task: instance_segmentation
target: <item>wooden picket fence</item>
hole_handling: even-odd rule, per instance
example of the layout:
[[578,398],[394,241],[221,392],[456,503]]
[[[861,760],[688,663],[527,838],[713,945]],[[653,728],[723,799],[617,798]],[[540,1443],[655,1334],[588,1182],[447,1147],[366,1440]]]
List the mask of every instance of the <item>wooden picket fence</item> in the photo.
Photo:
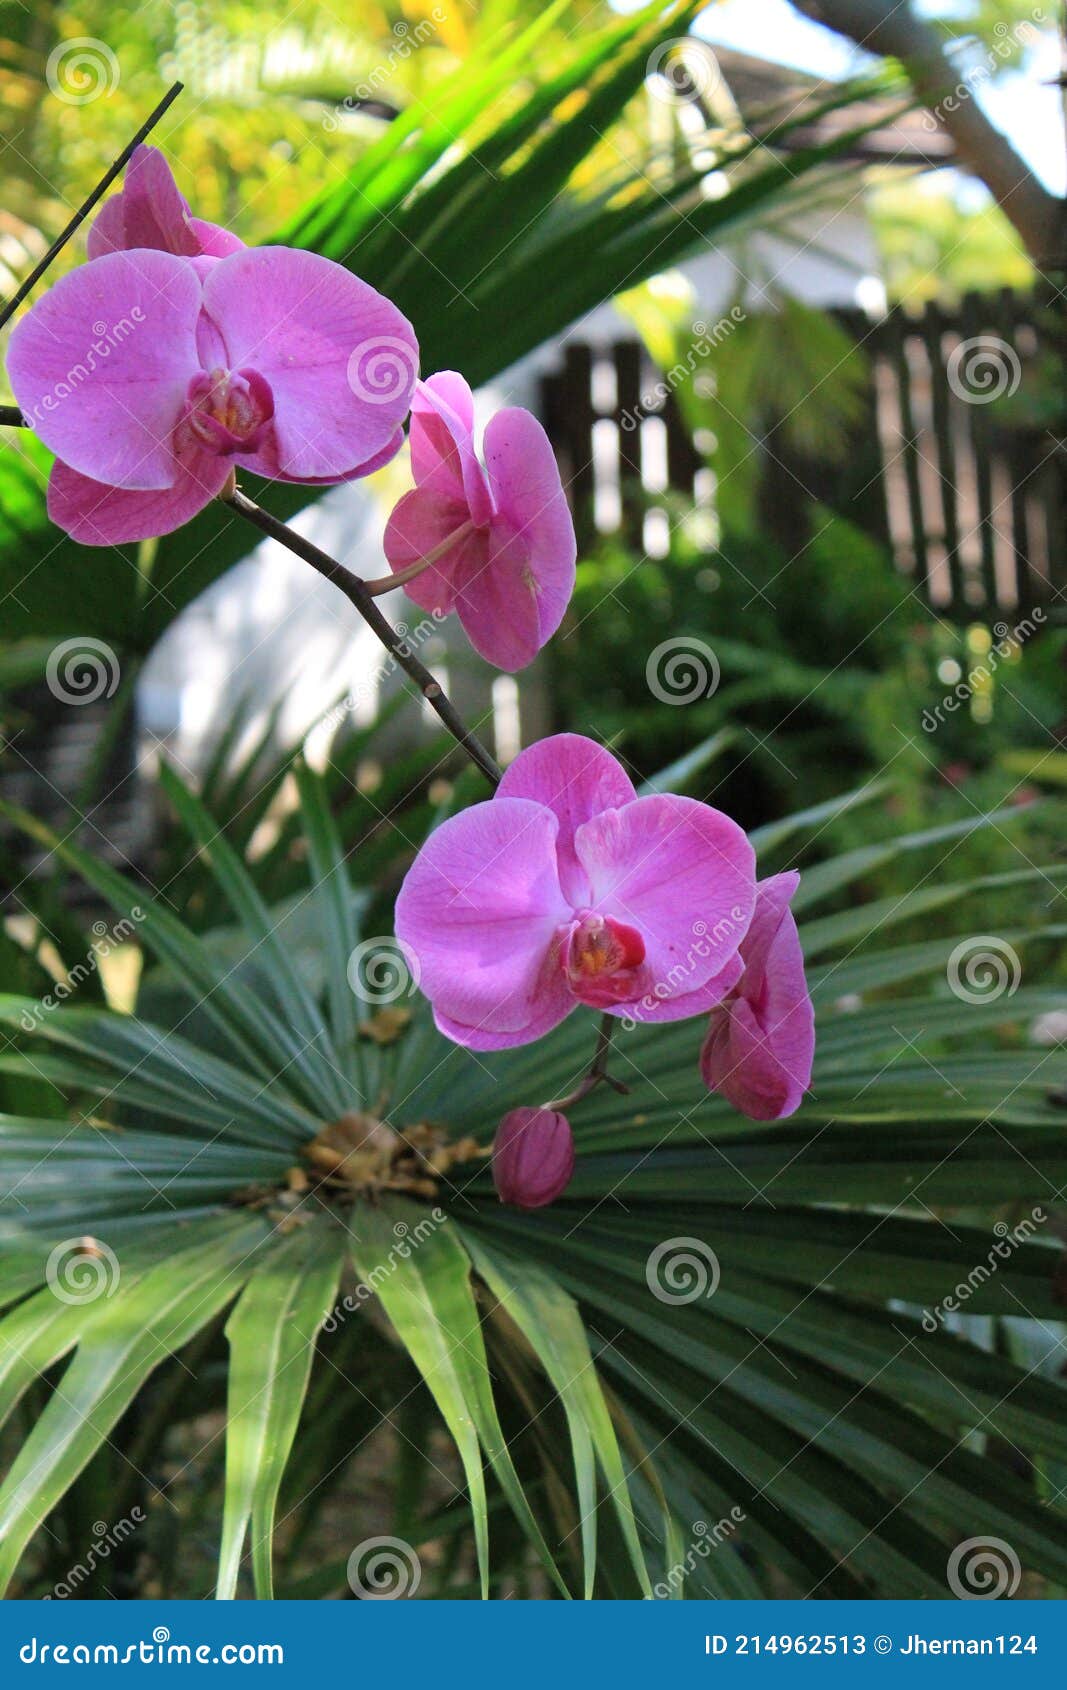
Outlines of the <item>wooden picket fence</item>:
[[[1049,312],[1032,298],[1005,290],[993,295],[968,294],[952,313],[931,304],[918,316],[897,308],[877,321],[856,310],[834,312],[866,353],[869,379],[865,411],[839,463],[803,461],[768,423],[760,434],[760,509],[769,531],[789,547],[802,545],[817,500],[883,540],[925,601],[946,616],[960,619],[1043,606],[1051,622],[1067,613],[1067,441],[1057,435],[1067,413],[1064,364],[1048,336]],[[711,503],[710,476],[676,402],[637,341],[621,341],[602,349],[574,342],[565,348],[563,367],[544,381],[544,418],[571,487],[584,542],[599,530],[621,532],[636,546],[644,543],[650,503],[667,488]]]

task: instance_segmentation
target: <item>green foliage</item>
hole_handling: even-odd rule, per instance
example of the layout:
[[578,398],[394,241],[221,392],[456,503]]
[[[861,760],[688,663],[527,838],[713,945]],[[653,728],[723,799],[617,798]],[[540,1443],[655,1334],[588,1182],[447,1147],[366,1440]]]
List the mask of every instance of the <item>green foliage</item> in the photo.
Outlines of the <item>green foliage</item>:
[[[353,268],[397,302],[415,322],[425,370],[456,367],[474,384],[484,382],[617,290],[677,261],[701,242],[742,228],[849,147],[848,131],[828,146],[793,152],[787,164],[743,136],[726,140],[716,164],[742,166],[726,194],[711,199],[700,192],[705,173],[667,159],[620,164],[617,154],[604,161],[601,143],[642,87],[648,59],[659,43],[685,31],[696,9],[693,0],[656,0],[648,8],[559,47],[558,62],[516,102],[516,75],[528,74],[534,47],[565,11],[562,3],[525,30],[479,51],[436,87],[432,113],[417,100],[379,138],[365,145],[302,211],[275,228],[274,237],[324,254]],[[0,450],[0,593],[18,584],[21,633],[28,636],[75,634],[102,638],[126,653],[145,653],[183,607],[250,550],[256,535],[220,505],[151,547],[102,549],[87,568],[84,552],[48,524],[42,494],[48,454],[21,434]],[[277,516],[289,517],[322,489],[252,487]],[[829,104],[847,106],[858,89],[836,90]],[[532,274],[551,276],[553,285],[530,292]]]
[[[920,1321],[987,1254],[993,1217],[1016,1218],[1067,1177],[1056,1088],[1067,1080],[1067,1058],[1020,1045],[1026,1021],[1060,1001],[1030,965],[1055,934],[1041,928],[1040,896],[1067,873],[1060,865],[1000,874],[1038,900],[1013,940],[1028,959],[1025,985],[1000,1003],[967,1004],[944,985],[951,940],[893,943],[919,911],[957,901],[987,928],[996,884],[934,881],[908,899],[852,901],[875,868],[911,859],[936,867],[960,828],[896,835],[870,789],[756,831],[763,872],[817,850],[802,887],[802,930],[820,1022],[815,1087],[796,1118],[770,1127],[747,1124],[703,1091],[695,1068],[700,1029],[685,1023],[621,1033],[616,1056],[631,1096],[597,1091],[574,1110],[579,1168],[563,1202],[537,1215],[501,1210],[479,1155],[504,1109],[565,1090],[588,1057],[593,1028],[583,1012],[537,1046],[478,1059],[441,1039],[421,1001],[384,1043],[362,1036],[335,977],[344,964],[335,929],[359,943],[359,903],[322,779],[301,769],[299,795],[311,882],[304,889],[328,975],[313,994],[321,1034],[297,1062],[260,1066],[258,1038],[295,988],[287,972],[234,995],[209,943],[66,840],[50,844],[120,912],[141,900],[140,935],[191,1003],[210,998],[225,1058],[136,1017],[69,1005],[35,1015],[33,998],[2,999],[0,1019],[13,1036],[0,1070],[42,1080],[71,1104],[70,1121],[5,1117],[0,1126],[7,1315],[0,1322],[0,1408],[9,1412],[28,1389],[40,1397],[32,1431],[8,1439],[14,1461],[0,1492],[4,1576],[29,1595],[54,1578],[38,1528],[102,1459],[113,1427],[169,1402],[169,1356],[180,1357],[186,1415],[202,1413],[224,1359],[217,1323],[227,1310],[226,1467],[206,1496],[221,1517],[218,1594],[235,1595],[247,1563],[258,1595],[272,1592],[271,1541],[283,1543],[284,1591],[329,1594],[344,1586],[344,1564],[300,1584],[300,1519],[320,1507],[318,1465],[332,1448],[327,1398],[347,1433],[372,1392],[375,1418],[422,1379],[462,1459],[483,1595],[508,1574],[542,1594],[676,1594],[727,1596],[779,1593],[944,1594],[946,1556],[961,1530],[1004,1536],[1032,1570],[1067,1580],[1067,1524],[1039,1501],[1039,1473],[1064,1454],[1061,1388],[970,1335]],[[435,1133],[438,1173],[374,1201],[354,1173],[317,1185],[315,1148],[340,1109],[367,1135]],[[1056,1249],[1038,1233],[974,1289],[969,1313],[1056,1321]],[[715,1294],[664,1300],[653,1291],[656,1251],[694,1238],[718,1257]],[[413,1553],[421,1544],[441,1592],[463,1593],[464,1553],[415,1491],[401,1515]],[[216,836],[205,864],[251,944],[264,939],[258,894],[239,858]],[[80,1266],[111,1274],[110,1292],[79,1302],[57,1297],[53,1247],[81,1243]],[[867,812],[865,849],[819,860],[828,821]],[[170,790],[193,842],[218,830],[172,775]],[[725,1522],[710,1555],[691,1554],[696,1520]],[[996,1459],[997,1441],[1026,1453],[1033,1469]],[[176,1485],[172,1499],[195,1514],[205,1503]],[[976,1424],[991,1438],[984,1456],[967,1436]],[[693,777],[697,759],[655,785]],[[971,825],[994,836],[1002,823],[994,816]],[[286,1531],[273,1527],[281,1493]]]
[[961,203],[956,188],[937,179],[900,181],[895,176],[874,184],[868,198],[874,232],[877,238],[889,298],[916,310],[932,298],[948,304],[972,290],[987,294],[998,286],[1029,290],[1035,279],[1034,269],[1015,231],[996,204]]

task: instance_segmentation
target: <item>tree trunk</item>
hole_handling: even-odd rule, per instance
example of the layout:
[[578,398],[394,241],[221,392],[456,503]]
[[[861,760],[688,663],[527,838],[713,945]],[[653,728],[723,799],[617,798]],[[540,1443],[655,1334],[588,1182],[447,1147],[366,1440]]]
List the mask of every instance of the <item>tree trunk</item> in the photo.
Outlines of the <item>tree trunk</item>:
[[936,30],[914,14],[909,5],[889,0],[792,0],[798,11],[850,39],[865,51],[900,61],[918,98],[953,141],[958,163],[984,183],[1017,231],[1035,265],[1043,271],[1061,271],[1067,267],[1064,227],[1065,202],[1046,190],[1006,138],[988,119],[959,70],[953,65]]

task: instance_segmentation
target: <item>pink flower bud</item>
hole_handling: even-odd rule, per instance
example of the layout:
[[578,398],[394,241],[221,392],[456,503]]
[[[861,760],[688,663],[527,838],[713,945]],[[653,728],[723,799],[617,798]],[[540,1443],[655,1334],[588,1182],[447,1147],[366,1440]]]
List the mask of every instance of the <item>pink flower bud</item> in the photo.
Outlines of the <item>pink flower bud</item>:
[[573,1175],[575,1156],[571,1127],[565,1116],[549,1109],[524,1107],[509,1112],[502,1118],[495,1137],[492,1162],[495,1185],[501,1201],[525,1209],[533,1209],[549,1204],[561,1195]]

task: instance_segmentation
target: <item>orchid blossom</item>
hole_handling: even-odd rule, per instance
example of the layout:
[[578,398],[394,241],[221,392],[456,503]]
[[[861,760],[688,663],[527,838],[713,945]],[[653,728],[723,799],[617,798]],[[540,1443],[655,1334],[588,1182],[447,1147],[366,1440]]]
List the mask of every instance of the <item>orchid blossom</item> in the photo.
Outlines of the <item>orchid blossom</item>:
[[754,853],[741,828],[722,813],[695,800],[671,795],[638,796],[625,770],[607,750],[582,736],[563,734],[539,742],[520,754],[506,772],[494,797],[446,821],[425,843],[400,890],[396,911],[396,935],[418,961],[421,988],[431,1000],[438,1028],[458,1043],[474,1049],[496,1049],[528,1043],[549,1031],[581,1003],[636,1021],[670,1021],[702,1013],[721,1001],[742,975],[739,951],[755,905]]
[[185,523],[223,490],[236,466],[285,482],[331,483],[368,475],[398,451],[417,369],[417,345],[411,325],[388,300],[337,264],[318,256],[281,247],[266,247],[193,262],[169,252],[144,249],[110,252],[62,278],[19,323],[11,335],[7,370],[24,418],[57,455],[49,486],[48,513],[58,525],[84,544],[105,545],[162,535]]
[[525,409],[510,407],[495,413],[484,431],[484,469],[473,448],[473,395],[459,374],[446,370],[417,385],[409,435],[414,486],[395,506],[385,533],[385,554],[412,601],[428,612],[442,614],[455,610],[474,649],[498,668],[512,672],[527,666],[559,627],[574,588],[576,547],[573,525],[550,442],[540,423]]

